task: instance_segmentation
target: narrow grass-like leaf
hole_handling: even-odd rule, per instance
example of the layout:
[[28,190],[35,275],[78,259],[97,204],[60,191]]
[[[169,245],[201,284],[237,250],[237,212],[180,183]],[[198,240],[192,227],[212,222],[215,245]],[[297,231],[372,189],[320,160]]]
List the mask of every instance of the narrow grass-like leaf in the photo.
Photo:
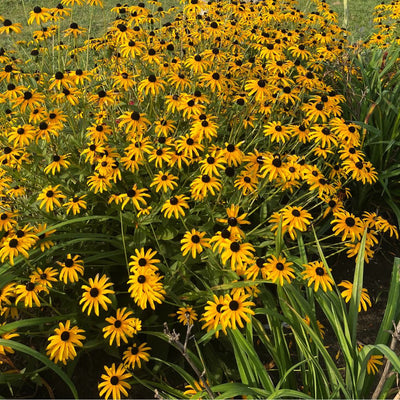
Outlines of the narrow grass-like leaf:
[[78,400],[78,393],[75,386],[71,380],[65,372],[59,367],[51,361],[46,356],[31,348],[23,344],[16,342],[12,340],[0,339],[0,345],[9,347],[18,352],[24,353],[35,358],[41,362],[59,376],[69,388],[74,398]]

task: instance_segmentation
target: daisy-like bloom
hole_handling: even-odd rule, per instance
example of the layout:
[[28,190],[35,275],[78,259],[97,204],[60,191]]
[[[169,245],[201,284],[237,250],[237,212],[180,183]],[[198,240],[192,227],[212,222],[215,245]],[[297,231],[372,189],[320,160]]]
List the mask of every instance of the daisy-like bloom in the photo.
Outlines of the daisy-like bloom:
[[146,342],[143,343],[139,345],[139,346],[135,343],[127,348],[127,349],[123,354],[123,361],[127,368],[134,369],[137,364],[137,368],[141,368],[141,362],[144,361],[146,362],[149,361],[149,354],[147,351],[151,350],[151,348],[147,346]]
[[[8,332],[4,333],[0,335],[1,339],[10,340],[13,338],[21,336],[19,334],[15,332],[15,329]],[[8,354],[6,353],[13,354],[16,352],[12,348],[8,346],[0,345],[0,356],[5,356]],[[7,323],[5,322],[0,324],[0,327],[4,327]],[[3,361],[0,362],[3,363]]]
[[61,321],[59,324],[59,327],[54,330],[55,334],[49,337],[48,339],[50,343],[48,345],[46,349],[47,350],[46,354],[49,356],[50,360],[54,360],[55,363],[61,362],[65,365],[68,360],[73,360],[77,355],[76,351],[75,346],[79,347],[83,347],[82,341],[86,338],[81,333],[86,332],[82,329],[78,328],[78,326],[70,327],[71,321],[67,320],[64,325]]
[[184,307],[180,307],[178,311],[177,312],[178,317],[178,321],[184,325],[185,326],[189,324],[189,325],[193,325],[196,320],[198,319],[196,311],[190,306],[186,306]]
[[25,125],[13,127],[10,132],[7,133],[8,140],[12,143],[14,147],[23,147],[27,146],[34,140],[36,131],[32,125],[28,124],[23,124]]
[[352,242],[359,241],[361,237],[364,230],[364,225],[362,220],[358,217],[356,217],[352,214],[344,210],[334,214],[334,218],[330,223],[334,225],[332,229],[335,235],[340,235],[342,232],[342,236],[341,240],[344,241],[349,238]]
[[154,258],[157,254],[157,252],[152,250],[150,247],[146,252],[144,248],[139,249],[135,249],[135,254],[137,255],[133,255],[129,258],[132,260],[129,264],[131,273],[134,273],[138,267],[144,267],[151,270],[157,271],[159,269],[154,265],[157,263],[161,263],[159,259]]
[[2,287],[1,289],[0,287],[0,312],[2,311],[4,306],[11,306],[11,299],[15,297],[15,291],[16,285],[14,282],[10,282]]
[[0,231],[10,231],[13,229],[13,225],[17,225],[17,221],[13,218],[15,218],[17,214],[12,212],[6,211],[5,211],[0,214]]
[[131,386],[126,380],[133,376],[126,370],[123,364],[120,364],[116,370],[114,362],[111,367],[104,366],[106,373],[101,375],[102,382],[98,384],[99,395],[101,398],[104,394],[104,398],[107,400],[111,395],[113,399],[121,399],[121,393],[128,398],[129,395],[127,390],[131,389]]
[[151,74],[145,79],[140,82],[138,86],[138,90],[141,92],[142,90],[147,96],[149,93],[153,96],[156,96],[160,91],[164,90],[165,81],[161,80],[163,79],[158,78],[153,74]]
[[225,265],[230,258],[230,265],[232,270],[235,271],[237,267],[242,268],[244,263],[251,263],[254,256],[255,248],[249,243],[241,243],[237,241],[231,241],[229,240],[225,242],[221,242],[220,251],[222,250],[221,259],[222,263]]
[[239,210],[240,206],[232,204],[229,208],[226,209],[227,217],[229,218],[217,218],[216,220],[221,223],[228,225],[228,230],[232,233],[233,237],[239,237],[244,238],[245,236],[244,232],[240,228],[241,224],[242,225],[250,224],[250,222],[246,220],[247,213],[243,213],[243,214],[239,216]]
[[179,184],[175,181],[178,180],[178,177],[171,174],[167,172],[165,173],[161,171],[159,171],[159,173],[155,175],[153,181],[150,185],[150,187],[156,186],[156,192],[158,193],[161,189],[166,193],[169,189],[172,190]]
[[271,141],[274,142],[280,142],[284,143],[290,138],[289,133],[287,127],[283,126],[280,122],[279,122],[274,121],[270,122],[266,125],[264,125],[264,132],[265,136],[271,136]]
[[294,263],[286,261],[285,257],[278,256],[278,258],[272,255],[267,260],[263,266],[262,271],[266,270],[267,274],[267,278],[276,284],[283,286],[285,279],[289,283],[291,283],[291,279],[295,279],[294,269],[290,267]]
[[51,90],[55,87],[56,88],[60,91],[63,88],[69,88],[74,85],[71,79],[68,74],[59,71],[54,74],[54,75],[49,81],[49,85],[48,89]]
[[202,174],[205,174],[211,176],[215,175],[216,176],[220,176],[220,172],[224,167],[225,162],[226,162],[223,156],[218,155],[214,157],[207,154],[205,158],[200,161],[200,170]]
[[378,371],[379,370],[379,366],[383,365],[383,356],[381,355],[371,355],[367,363],[367,374],[371,374],[375,375]]
[[54,242],[50,239],[49,239],[51,235],[55,233],[56,231],[55,229],[47,230],[47,225],[45,222],[44,224],[40,224],[36,227],[35,232],[35,233],[39,239],[38,243],[36,244],[41,248],[39,249],[43,252],[48,249],[54,245]]
[[185,135],[178,138],[175,143],[176,144],[176,148],[178,151],[182,151],[184,155],[190,158],[194,158],[199,156],[199,152],[203,151],[204,147],[196,138],[192,137],[189,135]]
[[82,210],[87,208],[87,204],[85,200],[82,200],[88,195],[84,194],[86,195],[79,196],[75,196],[69,199],[69,201],[63,204],[65,208],[66,206],[67,208],[66,212],[67,216],[72,210],[73,215],[79,214]]
[[203,250],[203,248],[210,248],[209,239],[204,238],[206,232],[200,232],[192,228],[191,232],[187,231],[184,235],[183,239],[181,241],[182,244],[181,249],[183,256],[191,252],[192,258],[196,258],[197,254],[200,254]]
[[94,175],[90,176],[89,177],[87,181],[88,183],[89,188],[94,191],[95,194],[99,192],[102,193],[112,187],[111,177],[100,175],[102,174],[96,173]]
[[0,34],[9,34],[12,32],[17,33],[17,34],[21,32],[22,26],[20,23],[14,23],[10,20],[8,19],[4,19],[2,22],[3,26],[0,26]]
[[249,298],[249,294],[240,294],[240,292],[237,292],[232,295],[225,295],[224,304],[221,308],[221,312],[220,321],[223,329],[229,327],[233,329],[237,329],[237,325],[242,328],[244,327],[242,319],[246,322],[250,323],[249,315],[254,315],[254,311],[250,307],[254,307],[256,303],[246,300]]
[[215,177],[210,176],[206,174],[198,177],[191,183],[191,193],[192,197],[196,200],[201,200],[205,198],[209,191],[213,196],[221,190],[222,186],[219,180]]
[[288,206],[283,210],[282,217],[282,225],[289,234],[293,241],[297,235],[296,230],[299,230],[300,232],[304,232],[307,230],[307,226],[311,224],[312,217],[310,213],[299,206],[291,207],[293,206]]
[[332,284],[334,284],[333,279],[329,275],[324,265],[321,261],[315,261],[304,265],[305,271],[302,272],[304,278],[308,280],[307,286],[311,286],[314,282],[314,291],[317,291],[320,286],[326,293],[327,290],[332,291]]
[[[346,304],[347,303],[351,300],[352,295],[353,285],[352,283],[346,280],[345,280],[340,283],[337,285],[342,287],[345,289],[341,292],[341,296],[345,299]],[[372,305],[370,297],[367,290],[368,289],[362,288],[359,307],[357,312],[360,312],[362,307],[364,311],[367,311],[367,306],[372,307]]]
[[71,35],[75,38],[76,38],[80,35],[81,35],[87,31],[87,29],[79,26],[77,23],[73,22],[72,22],[67,29],[63,31],[65,37],[71,36]]
[[55,269],[50,267],[46,268],[43,271],[42,269],[38,267],[30,276],[30,280],[35,283],[38,283],[43,286],[51,288],[52,286],[52,282],[56,282],[58,279],[55,277],[58,275],[58,271]]
[[59,280],[64,282],[66,284],[69,282],[73,283],[79,280],[78,274],[83,276],[84,270],[83,260],[81,260],[79,255],[74,255],[68,254],[66,258],[63,262],[57,261],[56,263],[63,268],[60,270]]
[[109,325],[103,328],[104,338],[110,336],[109,341],[110,347],[113,343],[114,339],[115,339],[117,346],[120,347],[121,339],[126,343],[128,343],[127,336],[132,337],[134,333],[133,329],[133,325],[135,322],[135,318],[127,318],[134,313],[125,307],[121,309],[119,307],[116,311],[116,317],[112,316],[105,319],[109,324]]
[[56,172],[60,172],[61,171],[61,167],[66,168],[70,165],[70,162],[66,160],[69,156],[69,154],[65,154],[67,155],[55,155],[52,157],[52,161],[48,166],[43,169],[46,174],[50,174],[55,175]]
[[255,101],[261,103],[268,99],[271,95],[271,86],[267,84],[267,81],[263,79],[251,79],[246,82],[245,86],[245,90],[248,91],[248,96],[254,96]]
[[36,22],[36,24],[41,25],[42,21],[44,23],[51,19],[51,15],[48,8],[44,8],[37,6],[36,5],[32,11],[30,11],[30,15],[28,20],[28,24],[30,25],[34,22]]
[[140,308],[145,309],[147,308],[147,303],[149,303],[151,308],[155,311],[155,302],[161,304],[164,299],[165,292],[163,285],[160,281],[163,277],[153,270],[145,267],[138,267],[131,276],[130,274],[128,282],[129,286],[128,291],[135,302]]
[[83,304],[82,309],[84,313],[87,308],[87,314],[90,315],[93,307],[96,316],[99,316],[99,304],[106,312],[108,308],[107,304],[113,302],[106,295],[115,294],[114,290],[108,288],[114,284],[111,282],[107,282],[109,278],[104,274],[99,280],[99,274],[96,274],[95,279],[89,278],[89,285],[81,285],[84,292],[80,301],[79,304]]
[[1,262],[8,258],[10,265],[14,265],[14,258],[21,254],[26,258],[29,258],[29,255],[27,251],[31,248],[31,244],[23,241],[16,237],[8,237],[2,244],[0,251],[0,256]]
[[245,142],[243,140],[235,145],[231,143],[225,143],[225,147],[221,153],[220,153],[225,159],[228,165],[229,166],[233,166],[235,167],[241,164],[243,159],[245,155],[244,155],[243,151],[240,150],[240,146]]
[[37,307],[40,307],[40,301],[38,297],[38,294],[43,291],[48,292],[48,289],[40,284],[30,281],[25,284],[21,284],[16,286],[15,292],[16,298],[15,302],[16,306],[22,299],[24,302],[24,306],[28,308],[32,308],[34,302]]
[[188,209],[190,208],[188,202],[186,201],[190,199],[187,196],[183,195],[176,195],[178,196],[173,196],[163,204],[163,205],[160,211],[164,213],[164,217],[170,219],[173,214],[176,219],[179,219],[179,215],[180,216],[184,217],[185,213],[184,209]]
[[27,90],[12,103],[14,103],[13,108],[19,107],[22,113],[24,113],[27,107],[31,110],[33,110],[40,107],[44,104],[45,100],[45,96],[41,93],[36,92],[36,90]]
[[[205,306],[205,310],[200,321],[204,321],[206,323],[202,326],[202,330],[203,329],[207,328],[207,332],[212,329],[216,330],[215,335],[218,339],[219,333],[218,325],[221,325],[222,306],[225,304],[225,300],[223,296],[219,296],[213,295],[213,301],[207,301],[207,305]],[[226,335],[226,331],[224,327],[224,332]]]
[[60,185],[55,185],[57,186],[49,186],[44,189],[38,197],[37,200],[42,200],[40,204],[40,208],[46,207],[45,208],[46,212],[53,211],[55,205],[59,207],[61,206],[60,200],[66,198],[59,189]]
[[150,197],[149,193],[145,193],[149,190],[145,188],[141,189],[138,189],[136,184],[135,183],[131,189],[130,189],[125,193],[120,195],[122,202],[121,209],[125,209],[124,208],[130,201],[138,211],[141,207],[139,203],[140,203],[146,206],[146,202],[145,197]]

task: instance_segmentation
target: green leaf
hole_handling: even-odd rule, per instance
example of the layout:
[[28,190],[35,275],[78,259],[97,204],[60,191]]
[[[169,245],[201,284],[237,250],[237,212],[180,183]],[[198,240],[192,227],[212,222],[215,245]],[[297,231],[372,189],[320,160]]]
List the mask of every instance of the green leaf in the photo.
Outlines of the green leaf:
[[0,339],[0,345],[9,347],[16,351],[18,351],[29,355],[35,358],[41,362],[59,376],[70,389],[75,399],[78,399],[78,393],[75,386],[71,380],[64,371],[51,361],[44,355],[33,349],[23,344],[16,342],[12,340]]

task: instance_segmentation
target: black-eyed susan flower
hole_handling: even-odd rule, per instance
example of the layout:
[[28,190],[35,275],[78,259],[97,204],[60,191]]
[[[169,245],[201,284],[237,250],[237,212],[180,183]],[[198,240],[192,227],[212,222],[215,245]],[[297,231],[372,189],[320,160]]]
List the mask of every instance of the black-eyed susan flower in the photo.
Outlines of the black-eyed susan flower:
[[119,307],[116,311],[116,317],[112,316],[105,319],[109,324],[103,328],[104,336],[105,340],[109,336],[109,345],[111,346],[115,339],[117,347],[119,347],[121,343],[121,338],[125,343],[129,343],[127,337],[132,337],[134,333],[133,325],[135,322],[135,318],[128,317],[134,313],[125,307],[121,309]]
[[52,160],[52,161],[49,165],[44,168],[44,173],[49,174],[55,175],[56,172],[60,172],[62,167],[63,168],[67,168],[70,164],[70,162],[66,159],[69,157],[69,153],[64,155],[53,155]]
[[150,92],[151,95],[155,96],[161,91],[164,89],[165,83],[161,78],[157,78],[154,74],[152,74],[148,76],[148,78],[143,80],[139,83],[138,88],[139,91],[143,91],[147,96]]
[[349,238],[352,241],[360,240],[364,229],[364,225],[361,219],[348,212],[344,210],[335,214],[334,213],[334,218],[331,222],[333,225],[332,230],[336,236],[342,234],[341,240],[344,241]]
[[54,210],[54,206],[61,207],[61,202],[59,201],[67,197],[66,196],[62,194],[61,190],[57,190],[60,186],[61,185],[58,185],[54,186],[49,186],[44,189],[43,190],[39,195],[37,199],[38,201],[41,200],[40,206],[38,207],[42,208],[45,207],[46,212],[49,212]]
[[227,218],[217,218],[218,222],[228,225],[228,230],[232,232],[233,237],[239,237],[244,238],[245,236],[244,232],[240,229],[241,225],[247,225],[251,223],[246,220],[247,214],[246,212],[239,216],[239,210],[241,206],[233,204],[226,209]]
[[75,255],[67,254],[67,256],[63,262],[58,261],[56,262],[61,268],[60,274],[58,279],[66,284],[69,282],[73,283],[79,280],[79,274],[83,276],[84,270],[84,264],[82,260],[79,255]]
[[230,260],[230,265],[232,270],[235,271],[237,267],[243,267],[243,263],[250,263],[254,256],[255,248],[249,243],[241,243],[238,241],[231,241],[221,242],[221,247],[222,251],[221,258],[222,263],[225,264]]
[[[224,296],[220,295],[218,298],[216,295],[213,295],[213,301],[207,301],[207,304],[204,309],[206,311],[202,315],[200,321],[204,321],[206,323],[202,326],[202,330],[203,329],[207,328],[207,332],[212,329],[216,330],[215,335],[218,339],[219,333],[218,325],[221,327],[221,322],[222,308],[225,303]],[[226,335],[226,331],[224,328],[224,332]]]
[[35,128],[29,124],[23,124],[25,125],[20,125],[12,128],[7,134],[8,140],[12,143],[14,147],[23,147],[27,146],[34,140],[36,132]]
[[114,290],[108,289],[114,284],[111,282],[107,282],[109,278],[105,274],[100,278],[99,274],[96,274],[95,278],[89,278],[88,285],[81,285],[84,292],[80,301],[79,304],[82,304],[82,313],[87,309],[87,313],[89,316],[93,308],[95,315],[99,317],[99,306],[101,306],[106,312],[108,308],[107,304],[109,304],[113,301],[106,295],[110,295],[114,294]]
[[209,239],[204,238],[206,232],[200,232],[194,229],[190,231],[185,232],[183,239],[181,241],[182,244],[181,249],[183,256],[184,256],[190,252],[192,258],[196,258],[197,254],[200,254],[203,250],[203,248],[210,248]]
[[73,215],[79,214],[81,211],[86,209],[87,207],[87,202],[83,199],[88,195],[84,195],[80,196],[75,196],[69,199],[68,202],[64,203],[63,206],[67,208],[66,212],[67,216],[72,210]]
[[189,325],[193,325],[194,323],[198,318],[196,311],[190,306],[182,306],[184,307],[180,307],[178,311],[177,310],[178,321],[184,325],[184,326]]
[[143,360],[145,362],[149,361],[149,355],[148,351],[152,349],[147,346],[146,342],[143,343],[139,345],[133,343],[131,347],[130,345],[127,349],[123,354],[123,361],[127,368],[135,369],[136,364],[138,368],[141,368]]
[[126,369],[122,363],[116,368],[114,362],[111,367],[104,366],[106,373],[101,375],[102,382],[98,384],[99,396],[103,396],[107,400],[111,395],[113,399],[120,399],[122,394],[127,397],[129,396],[128,391],[131,387],[131,385],[125,381],[132,376]]
[[28,250],[31,248],[31,244],[23,241],[16,237],[9,237],[2,243],[0,251],[0,258],[3,263],[8,257],[9,264],[14,265],[14,258],[21,254],[26,258],[29,258]]
[[280,256],[276,257],[272,254],[266,261],[263,266],[267,273],[267,278],[276,284],[283,286],[284,282],[291,283],[291,280],[295,278],[294,269],[290,266],[294,264],[287,261],[285,257]]
[[159,269],[154,264],[160,263],[160,259],[155,258],[157,252],[150,248],[146,250],[142,248],[140,249],[135,249],[135,254],[130,257],[131,261],[129,263],[130,271],[133,272],[139,267],[144,267],[148,269],[155,271]]
[[5,211],[0,214],[0,231],[9,231],[13,229],[13,225],[16,225],[17,223],[16,219],[14,219],[17,215],[16,213],[8,211]]
[[185,209],[189,209],[190,208],[188,202],[189,198],[187,196],[183,195],[175,195],[177,196],[173,196],[164,203],[160,211],[164,213],[164,217],[168,219],[172,217],[173,214],[176,219],[177,219],[181,216],[185,216]]
[[302,272],[303,277],[308,280],[307,286],[314,284],[314,291],[317,291],[320,285],[325,292],[328,290],[332,290],[332,285],[335,283],[328,273],[324,265],[321,261],[316,261],[303,265],[306,270]]
[[[347,304],[351,299],[352,295],[353,285],[352,283],[346,280],[345,280],[338,284],[338,286],[345,288],[344,289],[341,293],[341,295],[345,300]],[[358,310],[360,313],[362,307],[364,311],[366,311],[368,306],[371,307],[372,305],[370,297],[367,290],[368,289],[362,288],[359,307],[358,306]]]
[[150,187],[156,186],[156,192],[158,192],[162,189],[165,193],[169,190],[173,190],[174,188],[178,186],[177,179],[178,181],[178,177],[168,172],[165,173],[161,171],[159,171],[155,176],[152,183],[151,182]]
[[4,19],[2,22],[2,26],[0,26],[0,34],[9,34],[12,32],[17,34],[21,32],[22,28],[22,25],[19,23],[14,23],[9,19]]
[[87,32],[87,29],[79,26],[78,23],[74,22],[72,22],[69,26],[68,28],[63,31],[65,37],[72,36],[75,38],[76,38],[80,35],[85,34],[83,33]]
[[35,283],[38,283],[43,286],[51,288],[52,286],[52,282],[56,282],[58,279],[55,277],[58,275],[58,271],[52,267],[48,267],[44,269],[42,269],[38,267],[30,276],[30,280]]
[[241,294],[237,292],[232,296],[227,294],[224,298],[224,304],[221,309],[222,315],[221,313],[220,321],[224,330],[228,327],[233,329],[237,329],[237,326],[244,328],[243,321],[250,323],[250,315],[254,315],[254,311],[250,307],[256,306],[254,302],[248,300],[249,296],[248,294]]
[[157,271],[144,267],[138,267],[133,274],[129,275],[129,279],[127,283],[130,285],[128,289],[130,295],[138,306],[143,309],[147,309],[147,302],[154,311],[155,308],[155,303],[161,304],[164,299],[165,292],[163,285],[160,281],[163,277],[155,273],[159,271]]
[[16,306],[20,301],[24,300],[24,306],[28,308],[32,308],[34,302],[38,308],[41,304],[37,294],[43,291],[48,292],[48,289],[44,286],[38,283],[33,282],[29,281],[25,284],[20,284],[16,286],[15,291],[16,298],[15,302]]
[[111,177],[100,175],[102,174],[96,173],[93,175],[89,176],[88,180],[88,185],[90,189],[94,191],[95,194],[99,192],[102,193],[106,191],[112,187]]
[[55,363],[62,362],[65,366],[68,360],[72,360],[76,357],[77,353],[75,347],[82,347],[83,345],[82,340],[85,340],[85,336],[82,335],[85,331],[77,326],[71,327],[71,321],[67,320],[64,325],[61,321],[59,324],[59,327],[54,330],[54,334],[48,338],[49,343],[46,349],[46,353],[52,361],[53,359]]
[[51,17],[51,15],[48,8],[41,7],[39,6],[35,6],[33,10],[31,10],[29,15],[28,22],[29,25],[33,23],[34,22],[39,25],[48,21]]
[[282,225],[289,234],[293,240],[296,238],[296,230],[303,232],[307,231],[307,226],[310,225],[312,218],[311,214],[302,207],[298,206],[288,206],[283,210],[282,217]]
[[214,196],[218,192],[221,190],[222,186],[220,181],[218,178],[205,174],[203,174],[192,181],[191,185],[191,195],[196,201],[200,201],[206,197],[209,192]]

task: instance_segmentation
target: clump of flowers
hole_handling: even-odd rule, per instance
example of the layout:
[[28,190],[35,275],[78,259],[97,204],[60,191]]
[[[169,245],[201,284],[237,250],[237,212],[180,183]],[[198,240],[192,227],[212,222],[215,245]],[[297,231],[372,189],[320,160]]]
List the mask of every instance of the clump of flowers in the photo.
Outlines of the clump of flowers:
[[[359,125],[343,119],[341,104],[345,101],[326,72],[330,62],[345,58],[346,34],[325,2],[312,0],[318,12],[303,14],[294,0],[250,3],[182,1],[181,7],[166,9],[158,1],[112,7],[113,20],[102,36],[90,37],[86,28],[70,19],[84,5],[103,6],[102,1],[64,0],[56,7],[35,7],[28,15],[27,24],[42,27],[26,40],[0,50],[0,259],[11,279],[1,288],[0,305],[2,324],[18,317],[22,320],[41,316],[44,305],[55,315],[74,314],[56,329],[41,350],[52,360],[65,364],[76,357],[76,348],[85,347],[85,341],[97,337],[96,349],[112,347],[121,364],[106,367],[98,387],[100,396],[116,398],[130,395],[132,371],[151,359],[152,331],[161,330],[164,322],[179,323],[199,335],[211,332],[209,337],[244,328],[256,315],[255,308],[267,284],[284,288],[290,285],[311,286],[314,291],[331,292],[335,283],[322,261],[300,262],[296,250],[299,239],[312,237],[311,228],[331,227],[333,236],[349,257],[356,257],[366,230],[365,262],[372,258],[381,233],[398,237],[397,228],[375,212],[365,211],[360,217],[351,213],[350,182],[368,185],[377,181],[377,172],[363,152]],[[23,25],[2,17],[0,35],[19,35]],[[370,305],[368,294],[362,293],[362,306]],[[283,244],[275,251],[278,238]]]

